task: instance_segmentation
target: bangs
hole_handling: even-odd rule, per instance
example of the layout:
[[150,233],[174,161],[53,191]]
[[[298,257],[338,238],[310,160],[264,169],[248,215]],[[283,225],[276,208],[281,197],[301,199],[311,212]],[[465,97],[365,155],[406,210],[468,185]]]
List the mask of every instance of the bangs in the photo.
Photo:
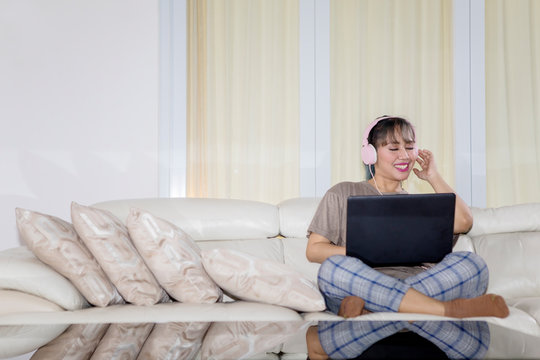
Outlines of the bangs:
[[408,121],[402,118],[392,117],[381,121],[373,128],[368,139],[368,142],[376,147],[384,146],[390,143],[398,143],[398,133],[405,143],[415,143],[415,134],[413,126]]
[[393,130],[395,131],[388,131],[385,141],[381,142],[381,146],[388,145],[386,144],[393,143],[397,143],[399,142],[396,135],[401,133],[401,137],[405,143],[413,143],[415,142],[415,138],[413,130],[409,127],[405,127],[396,125]]

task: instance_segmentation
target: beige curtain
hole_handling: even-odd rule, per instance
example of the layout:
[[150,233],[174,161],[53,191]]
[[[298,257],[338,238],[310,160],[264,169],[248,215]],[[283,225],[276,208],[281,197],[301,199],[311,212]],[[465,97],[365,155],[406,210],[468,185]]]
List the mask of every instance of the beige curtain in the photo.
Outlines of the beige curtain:
[[495,207],[520,203],[540,201],[540,0],[486,0],[486,111],[487,197],[488,206]]
[[[452,0],[340,0],[331,2],[331,96],[332,148],[332,183],[346,180],[357,181],[364,179],[365,173],[360,157],[361,138],[366,126],[380,115],[399,115],[408,118],[416,127],[418,144],[422,148],[428,148],[435,153],[439,169],[449,183],[454,184],[453,92],[452,23]],[[428,192],[432,189],[413,174],[404,186],[409,192]]]
[[298,1],[286,0],[189,0],[188,39],[189,43],[188,82],[188,128],[187,195],[197,197],[234,198],[265,201],[273,203],[299,195],[299,88]]

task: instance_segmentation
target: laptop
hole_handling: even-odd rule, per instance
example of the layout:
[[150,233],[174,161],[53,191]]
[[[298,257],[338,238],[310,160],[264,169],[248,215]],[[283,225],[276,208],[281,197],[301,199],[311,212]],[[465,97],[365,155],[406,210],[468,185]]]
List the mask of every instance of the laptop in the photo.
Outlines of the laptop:
[[368,265],[374,267],[397,266],[410,266],[425,263],[436,263],[441,261],[446,255],[452,251],[455,204],[455,193],[437,193],[435,194],[402,194],[378,196],[352,196],[348,198],[346,254],[358,258]]

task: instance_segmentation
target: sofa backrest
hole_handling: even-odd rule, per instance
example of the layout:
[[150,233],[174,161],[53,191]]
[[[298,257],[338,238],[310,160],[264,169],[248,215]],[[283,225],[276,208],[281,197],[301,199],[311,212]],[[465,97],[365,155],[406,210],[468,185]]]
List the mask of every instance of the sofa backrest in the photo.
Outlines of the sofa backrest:
[[284,263],[291,266],[299,271],[315,282],[317,281],[317,276],[320,265],[315,263],[310,263],[307,259],[305,254],[307,243],[307,229],[312,219],[320,201],[320,198],[311,197],[313,198],[296,198],[287,200],[278,204],[280,223],[280,233],[283,237],[282,241],[284,258]]
[[473,227],[467,235],[471,238],[475,251],[484,258],[490,271],[490,280],[488,288],[488,292],[498,293],[508,298],[512,298],[532,296],[540,296],[540,204],[521,204],[507,207],[482,209],[472,208],[474,222]]
[[276,238],[279,234],[279,216],[277,206],[256,201],[221,199],[193,198],[151,198],[147,199],[131,199],[110,201],[94,204],[95,207],[108,210],[125,222],[131,208],[141,208],[156,216],[174,224],[190,235],[202,250],[217,248],[225,248],[240,251],[269,260],[284,262],[283,253],[283,246],[280,238]]
[[[315,282],[319,265],[308,262],[305,256],[307,242],[306,231],[321,198],[300,198],[290,199],[276,205],[253,201],[191,198],[158,198],[109,201],[93,205],[110,211],[124,221],[131,207],[139,207],[175,224],[185,231],[204,249],[222,247],[240,250],[256,256],[285,263],[300,271]],[[508,298],[540,295],[540,263],[538,259],[540,252],[540,204],[524,204],[493,209],[485,209],[473,208],[474,225],[470,232],[458,242],[459,249],[475,251],[485,259],[490,269],[490,281],[488,291],[498,293]]]
[[192,198],[151,198],[147,199],[131,199],[102,202],[92,205],[98,208],[108,210],[125,222],[131,207],[143,209],[158,217],[168,221],[180,227],[196,241],[207,240],[231,240],[265,238],[276,237],[279,233],[279,214],[276,206],[260,202],[243,200]]
[[315,282],[319,265],[308,262],[305,256],[307,242],[306,231],[320,200],[319,198],[297,198],[288,200],[276,205],[253,201],[222,199],[184,198],[159,198],[155,199],[131,199],[102,202],[92,205],[98,208],[108,210],[125,222],[131,207],[143,209],[178,226],[192,237],[202,250],[220,247],[242,251],[255,256],[288,264]]

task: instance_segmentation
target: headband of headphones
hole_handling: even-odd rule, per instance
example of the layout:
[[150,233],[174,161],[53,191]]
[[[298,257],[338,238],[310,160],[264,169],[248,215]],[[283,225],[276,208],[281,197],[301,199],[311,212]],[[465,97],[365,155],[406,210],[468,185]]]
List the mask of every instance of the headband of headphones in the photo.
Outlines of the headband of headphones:
[[[376,163],[377,159],[377,154],[376,150],[374,146],[368,142],[369,135],[371,131],[379,122],[388,119],[396,117],[394,116],[381,116],[373,121],[366,129],[363,136],[362,141],[361,153],[361,157],[365,165],[372,165]],[[416,145],[415,148],[416,150]]]

